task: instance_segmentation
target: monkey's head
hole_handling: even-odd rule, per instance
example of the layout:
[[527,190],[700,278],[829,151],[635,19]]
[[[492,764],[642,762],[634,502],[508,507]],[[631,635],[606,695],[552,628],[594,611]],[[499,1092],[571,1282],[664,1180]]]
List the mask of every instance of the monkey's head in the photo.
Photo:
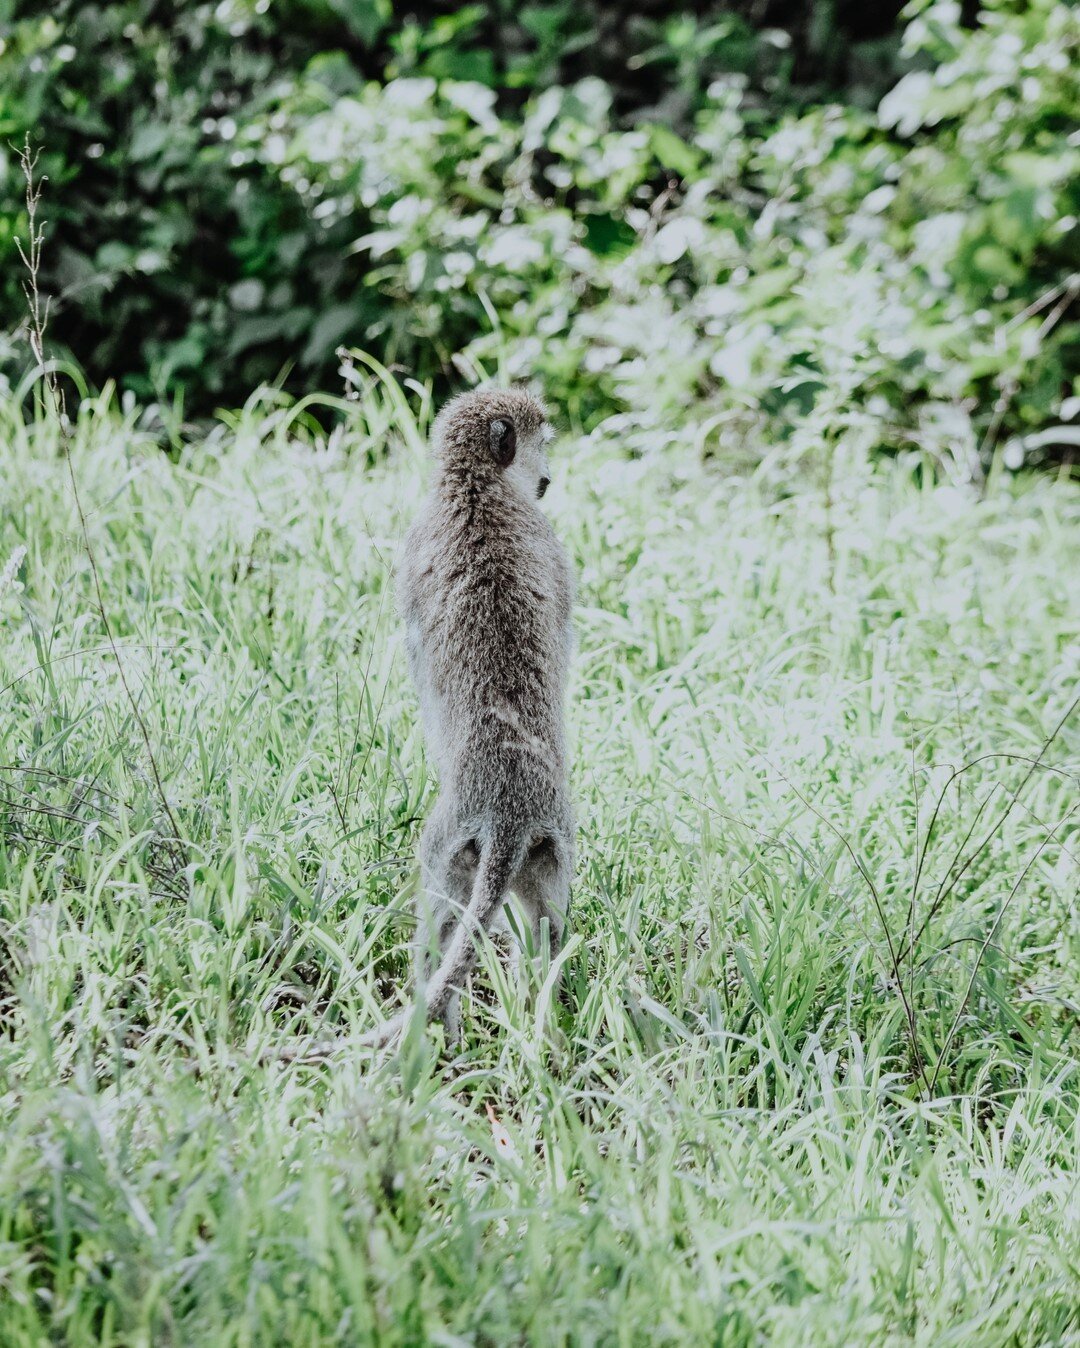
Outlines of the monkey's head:
[[476,390],[458,396],[444,406],[435,422],[432,440],[434,453],[444,468],[483,480],[492,480],[501,477],[527,496],[542,498],[550,482],[547,448],[553,434],[543,405],[522,388]]

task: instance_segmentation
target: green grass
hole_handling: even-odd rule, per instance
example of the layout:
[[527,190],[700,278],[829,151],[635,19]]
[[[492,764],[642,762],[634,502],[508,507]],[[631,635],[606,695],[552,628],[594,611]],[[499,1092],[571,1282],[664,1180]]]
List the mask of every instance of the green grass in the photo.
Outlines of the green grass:
[[[71,448],[109,623],[187,854],[177,860],[146,748],[95,607],[93,578],[56,429],[0,407],[0,572],[14,558],[0,601],[0,1344],[35,1344],[1035,1344],[1080,1342],[1080,924],[1077,920],[1079,713],[1040,751],[1078,694],[1080,488],[1063,480],[993,480],[983,495],[838,451],[829,480],[791,462],[733,479],[680,444],[629,462],[614,437],[563,441],[549,507],[581,577],[570,708],[581,847],[561,993],[543,964],[519,990],[489,950],[465,1004],[465,1049],[451,1061],[437,1031],[412,1033],[397,1062],[347,1046],[406,995],[415,842],[432,797],[393,605],[389,563],[422,486],[425,409],[380,385],[326,444],[305,417],[266,398],[168,458],[130,415],[86,403]],[[311,1034],[345,1037],[329,1066],[275,1063],[267,1050]]]

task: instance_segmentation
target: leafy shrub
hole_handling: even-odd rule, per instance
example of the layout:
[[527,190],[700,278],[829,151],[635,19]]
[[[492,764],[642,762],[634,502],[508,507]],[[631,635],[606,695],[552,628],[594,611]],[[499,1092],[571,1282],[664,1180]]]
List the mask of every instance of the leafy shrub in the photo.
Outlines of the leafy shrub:
[[379,348],[410,369],[428,344],[465,366],[538,376],[584,421],[616,412],[629,443],[692,433],[714,451],[755,455],[777,443],[819,444],[826,424],[810,412],[860,419],[870,447],[917,446],[976,471],[980,455],[1005,442],[1011,463],[1050,443],[1071,444],[1079,329],[1075,317],[1079,150],[1068,109],[1080,108],[1077,15],[1067,7],[1044,0],[1020,14],[1005,6],[987,12],[975,32],[961,26],[958,6],[936,2],[912,17],[905,40],[911,59],[934,58],[899,83],[874,114],[832,104],[765,126],[740,77],[713,82],[685,140],[659,122],[618,129],[606,85],[591,79],[532,98],[515,121],[498,118],[490,90],[461,82],[399,81],[336,97],[309,74],[274,110],[279,139],[253,125],[252,152],[263,146],[315,215],[354,224],[353,249],[369,259],[363,282],[386,317],[375,333]]
[[[20,143],[25,133],[43,145],[42,168],[49,177],[50,242],[47,251],[54,331],[101,378],[120,373],[142,394],[185,383],[199,399],[277,375],[288,346],[316,321],[322,297],[312,277],[333,285],[344,266],[339,256],[309,252],[315,236],[296,196],[251,182],[232,145],[238,118],[247,117],[272,88],[280,62],[262,3],[166,7],[148,0],[103,5],[61,4],[51,16],[34,6],[10,28],[0,66],[0,141]],[[0,154],[0,262],[5,263],[4,307],[15,322],[21,299],[12,238],[19,227],[20,176],[13,156]],[[243,322],[252,291],[237,288],[250,275],[275,276],[277,304],[261,315],[261,329]],[[286,61],[307,59],[312,51],[286,32]]]
[[[697,11],[641,13],[614,42],[602,7],[543,6],[514,22],[475,5],[414,24],[376,3],[352,8],[346,48],[326,51],[327,7],[297,5],[309,28],[236,0],[153,22],[152,0],[71,10],[66,21],[22,19],[4,62],[42,62],[40,107],[63,103],[98,157],[74,172],[69,144],[55,158],[57,331],[101,374],[120,370],[140,393],[185,388],[196,409],[294,369],[292,382],[332,383],[340,345],[360,345],[411,376],[443,383],[484,372],[539,377],[571,416],[589,425],[610,417],[628,445],[691,434],[710,452],[756,457],[775,446],[817,447],[841,424],[856,425],[870,448],[918,447],[971,468],[1003,445],[1008,463],[1076,442],[1080,326],[1076,323],[1080,17],[1061,0],[994,1],[971,29],[952,0],[912,4],[903,44],[909,71],[874,108],[793,98],[790,32],[752,29],[737,11],[714,23]],[[611,74],[559,83],[583,63]],[[359,75],[366,52],[379,78]]]
[[[496,90],[506,112],[531,92],[573,80],[587,68],[604,74],[624,114],[657,101],[669,118],[690,113],[696,93],[717,69],[741,69],[778,99],[811,62],[828,24],[806,27],[806,12],[828,18],[832,0],[799,7],[786,0],[741,0],[720,24],[708,20],[709,3],[613,5],[607,0],[490,6],[417,3],[404,12],[378,0],[222,0],[216,4],[166,4],[161,0],[61,1],[51,6],[14,0],[0,10],[0,146],[21,145],[26,134],[45,149],[44,167],[51,179],[46,283],[53,297],[53,337],[77,353],[97,383],[116,376],[145,397],[182,387],[195,409],[245,398],[252,386],[294,367],[293,383],[326,384],[335,378],[334,346],[341,337],[371,345],[403,321],[377,288],[364,284],[370,257],[347,250],[364,221],[331,220],[318,210],[319,181],[297,195],[253,143],[253,128],[266,132],[268,110],[297,96],[332,101],[360,96],[371,76],[479,83]],[[23,312],[14,238],[20,228],[22,187],[13,155],[3,149],[0,161],[0,327],[14,328]],[[424,377],[444,373],[463,318],[452,308],[438,320],[439,350],[401,349],[412,370]],[[442,158],[420,173],[430,190],[441,190],[452,159],[471,152],[452,138],[469,121],[458,117],[439,138]],[[843,25],[832,24],[833,48],[856,51]],[[887,33],[896,7],[892,3],[877,22]],[[773,22],[788,22],[792,33],[772,32]],[[767,25],[759,36],[744,15]]]

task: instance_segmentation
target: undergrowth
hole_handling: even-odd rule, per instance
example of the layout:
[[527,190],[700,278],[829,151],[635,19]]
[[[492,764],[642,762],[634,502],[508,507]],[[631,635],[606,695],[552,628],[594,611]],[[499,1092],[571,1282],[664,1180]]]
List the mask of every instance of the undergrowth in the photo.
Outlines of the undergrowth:
[[[394,551],[422,488],[429,399],[359,359],[328,435],[303,407],[269,391],[165,455],[133,406],[87,396],[63,437],[55,415],[0,403],[0,1101],[0,1343],[93,1343],[1063,1343],[1080,1337],[1078,1141],[1077,694],[1076,483],[993,475],[981,490],[895,464],[874,467],[841,428],[825,479],[788,458],[725,477],[689,442],[631,456],[613,431],[563,436],[548,502],[580,577],[570,714],[581,848],[560,988],[549,964],[518,989],[489,949],[465,1005],[466,1045],[456,1058],[417,1028],[396,1060],[376,1060],[348,1044],[406,997],[415,845],[432,797],[391,594]],[[275,1063],[272,1050],[314,1035],[343,1040],[326,1066]]]

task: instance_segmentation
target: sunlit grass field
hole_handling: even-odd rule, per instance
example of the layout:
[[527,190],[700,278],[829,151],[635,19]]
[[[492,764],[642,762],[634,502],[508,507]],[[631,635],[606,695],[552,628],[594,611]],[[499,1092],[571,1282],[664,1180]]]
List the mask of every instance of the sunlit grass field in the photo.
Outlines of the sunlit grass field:
[[[461,1052],[416,1025],[397,1057],[349,1045],[407,997],[415,848],[432,795],[392,597],[394,549],[422,491],[428,406],[422,396],[376,380],[331,435],[271,393],[165,454],[131,411],[85,402],[69,446],[86,532],[56,426],[0,407],[0,1341],[2,1345],[1080,1344],[1080,815],[1080,487],[1051,477],[999,478],[977,491],[901,462],[872,469],[852,448],[727,471],[687,442],[630,460],[614,434],[562,435],[546,504],[580,576],[570,717],[580,841],[569,943],[557,968],[542,956],[519,988],[489,946],[466,999]],[[282,1062],[276,1050],[341,1036],[328,1063]]]

